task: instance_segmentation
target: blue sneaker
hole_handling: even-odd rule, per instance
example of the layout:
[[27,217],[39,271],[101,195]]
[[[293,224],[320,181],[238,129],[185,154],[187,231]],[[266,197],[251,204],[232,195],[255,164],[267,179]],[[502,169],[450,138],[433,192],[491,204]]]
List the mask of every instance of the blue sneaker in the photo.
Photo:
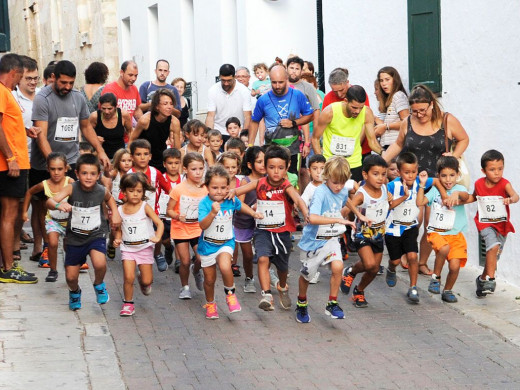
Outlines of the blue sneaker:
[[397,279],[396,275],[396,271],[391,271],[391,270],[387,268],[386,273],[386,283],[389,287],[393,287],[396,285]]
[[430,283],[428,289],[429,292],[435,294],[440,294],[440,281],[437,279],[433,277],[432,277],[430,281]]
[[106,289],[106,285],[103,281],[102,283],[98,285],[94,285],[94,288],[96,293],[97,299],[97,303],[100,304],[104,304],[108,302],[109,300],[109,295]]
[[450,303],[455,303],[459,300],[457,298],[451,290],[444,290],[441,297],[443,301]]
[[308,313],[308,304],[306,301],[305,303],[297,302],[296,309],[296,321],[299,323],[308,323],[311,321],[311,317]]
[[81,309],[81,291],[80,289],[78,293],[75,293],[71,291],[69,291],[69,309],[73,311],[75,311],[79,309]]
[[331,318],[336,319],[344,319],[344,313],[340,306],[339,306],[337,301],[329,301],[327,304],[325,314],[331,316]]
[[154,256],[157,266],[158,270],[161,272],[163,272],[167,270],[168,268],[168,264],[166,260],[166,259],[162,253],[157,254],[159,255]]

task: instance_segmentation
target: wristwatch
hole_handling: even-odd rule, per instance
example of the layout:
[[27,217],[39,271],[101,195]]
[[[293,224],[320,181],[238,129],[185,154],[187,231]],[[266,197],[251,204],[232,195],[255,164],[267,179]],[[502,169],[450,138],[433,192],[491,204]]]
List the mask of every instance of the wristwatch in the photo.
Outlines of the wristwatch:
[[298,126],[295,120],[291,120],[293,127],[297,127]]

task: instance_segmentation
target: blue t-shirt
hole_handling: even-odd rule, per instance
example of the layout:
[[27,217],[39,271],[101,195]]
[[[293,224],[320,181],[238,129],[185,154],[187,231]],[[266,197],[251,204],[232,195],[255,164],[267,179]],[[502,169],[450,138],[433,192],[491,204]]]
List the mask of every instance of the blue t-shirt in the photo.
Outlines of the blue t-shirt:
[[266,132],[269,133],[273,132],[282,119],[296,120],[302,116],[311,115],[314,111],[309,102],[304,94],[298,90],[289,87],[288,92],[282,96],[275,95],[272,90],[260,97],[257,102],[252,117],[252,121],[259,122],[263,117],[265,120]]
[[[198,247],[197,251],[200,255],[207,256],[215,253],[223,246],[230,246],[234,251],[235,245],[235,237],[232,222],[234,212],[240,210],[242,205],[239,199],[236,197],[232,200],[227,199],[220,204],[220,210],[213,221],[212,225],[207,230],[203,230],[198,242]],[[199,212],[198,217],[200,223],[211,211],[213,202],[207,195],[199,202]],[[210,237],[208,232],[212,227],[216,227],[217,241],[214,237]],[[216,243],[219,239],[227,236],[232,238]],[[208,237],[204,238],[208,233]]]
[[[446,232],[439,232],[439,234],[444,235],[456,235],[460,232],[464,232],[467,228],[467,220],[464,205],[460,205],[458,206],[454,206],[453,209],[456,213],[454,225],[452,229]],[[434,187],[425,195],[428,200],[428,206],[432,206],[434,202],[442,206],[442,201],[441,196],[437,188]],[[467,189],[462,185],[456,184],[453,188],[446,192],[450,195],[455,191],[467,193]],[[433,208],[429,218],[435,218],[434,211]]]
[[[394,224],[393,222],[398,218],[396,208],[390,210],[386,220],[386,225],[385,234],[399,237],[403,234],[405,230],[418,226],[418,222],[417,218],[408,224]],[[417,213],[418,216],[419,209],[416,204],[417,194],[420,182],[418,176],[409,191],[409,195],[405,202],[401,203],[400,207],[406,202],[407,213],[411,208],[412,213]],[[404,195],[404,188],[401,178],[395,178],[392,182],[388,183],[387,188],[388,192],[392,194],[394,201]],[[425,185],[425,189],[429,189],[433,183],[433,178],[428,178]]]
[[[340,211],[347,200],[349,195],[349,191],[347,188],[343,188],[338,194],[333,193],[325,183],[324,183],[317,187],[311,200],[309,208],[309,214],[312,214],[340,218],[341,216]],[[320,225],[315,225],[309,224],[304,227],[302,237],[298,245],[301,250],[308,251],[313,251],[322,247],[326,244],[327,240],[320,240],[316,239],[317,233]]]
[[139,89],[139,92],[142,103],[146,103],[151,101],[152,97],[157,90],[161,88],[165,88],[169,90],[174,94],[176,102],[175,107],[176,109],[181,110],[181,106],[180,97],[179,93],[175,87],[169,84],[162,86],[156,86],[153,82],[149,81],[142,84]]

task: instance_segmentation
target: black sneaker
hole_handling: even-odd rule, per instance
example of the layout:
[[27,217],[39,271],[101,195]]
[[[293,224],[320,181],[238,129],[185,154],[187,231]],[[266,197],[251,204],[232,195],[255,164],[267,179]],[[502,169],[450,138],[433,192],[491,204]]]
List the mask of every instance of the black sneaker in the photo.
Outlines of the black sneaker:
[[345,294],[349,294],[351,286],[354,280],[355,276],[352,272],[352,267],[348,267],[350,268],[344,268],[342,275],[342,278],[340,286],[341,291]]
[[239,277],[241,276],[240,267],[238,264],[232,264],[231,266],[234,278],[235,277]]
[[45,280],[47,282],[56,282],[56,281],[58,277],[58,272],[57,270],[53,270],[51,269],[48,274]]
[[181,264],[180,260],[176,259],[175,261],[174,268],[174,272],[177,274],[179,274],[179,269]]
[[13,260],[13,265],[12,269],[14,269],[21,272],[33,277],[35,276],[35,273],[29,272],[24,269],[19,263],[19,261],[15,260],[14,262]]
[[364,295],[364,291],[359,291],[356,286],[353,291],[353,295],[352,297],[353,303],[356,308],[365,308],[368,306],[368,302],[366,300]]
[[479,298],[484,298],[487,296],[487,292],[484,292],[484,287],[485,281],[480,280],[480,276],[477,276],[476,281],[476,296]]
[[165,252],[164,256],[168,265],[171,265],[173,261],[173,255],[174,249],[173,245],[168,246],[165,247]]
[[0,283],[8,283],[29,284],[34,284],[38,282],[38,278],[36,276],[32,276],[28,275],[25,271],[13,268],[7,271],[5,270],[0,270]]

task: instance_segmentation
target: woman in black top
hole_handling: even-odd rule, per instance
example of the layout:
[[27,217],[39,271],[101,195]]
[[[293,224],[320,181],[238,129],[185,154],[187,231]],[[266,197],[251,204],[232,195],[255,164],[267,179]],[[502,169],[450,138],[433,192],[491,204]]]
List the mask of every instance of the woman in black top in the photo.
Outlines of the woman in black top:
[[152,147],[152,156],[149,164],[164,173],[165,169],[163,165],[163,152],[169,145],[178,149],[180,148],[180,123],[178,119],[172,115],[175,104],[175,98],[172,92],[164,87],[156,91],[151,100],[151,109],[139,119],[135,129],[130,136],[130,142],[139,138],[148,140]]
[[[402,121],[398,137],[395,143],[391,145],[383,156],[388,163],[402,151],[412,152],[418,157],[419,172],[425,170],[429,177],[435,177],[437,173],[436,166],[437,160],[443,155],[452,155],[459,159],[469,145],[469,136],[457,118],[451,114],[447,118],[447,136],[449,143],[456,142],[456,146],[452,153],[446,152],[445,135],[445,130],[443,126],[443,119],[444,113],[441,109],[432,91],[424,85],[417,85],[412,90],[409,96],[410,111],[411,115],[407,119]],[[432,248],[426,241],[426,231],[420,242],[419,274],[432,274],[427,265],[427,261]],[[426,206],[424,220],[426,228],[429,218],[430,208]]]
[[123,136],[126,131],[129,135],[132,131],[132,121],[130,115],[124,110],[117,108],[117,97],[112,93],[106,93],[100,97],[99,101],[100,105],[100,109],[92,113],[89,118],[90,122],[96,133],[100,142],[108,157],[112,159],[114,154],[117,150],[125,147]]
[[186,88],[186,81],[182,78],[176,78],[172,81],[172,85],[178,90],[180,96],[181,102],[181,115],[179,119],[180,121],[181,128],[185,127],[184,126],[190,118],[190,108],[191,106],[190,101],[183,96]]

